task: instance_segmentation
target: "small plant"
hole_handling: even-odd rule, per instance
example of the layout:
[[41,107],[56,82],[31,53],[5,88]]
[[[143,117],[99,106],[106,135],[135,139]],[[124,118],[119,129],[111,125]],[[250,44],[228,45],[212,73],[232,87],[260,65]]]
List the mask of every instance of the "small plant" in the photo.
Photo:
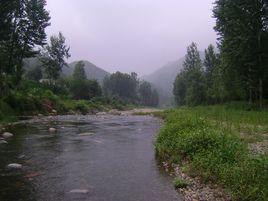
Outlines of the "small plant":
[[189,184],[180,178],[176,177],[173,182],[174,187],[177,189],[182,188],[186,188],[188,185]]

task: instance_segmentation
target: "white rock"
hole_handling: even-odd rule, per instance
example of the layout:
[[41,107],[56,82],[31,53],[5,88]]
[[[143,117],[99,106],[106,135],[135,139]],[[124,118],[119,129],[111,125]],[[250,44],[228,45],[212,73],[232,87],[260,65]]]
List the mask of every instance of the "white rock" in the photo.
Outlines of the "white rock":
[[70,193],[74,193],[83,194],[87,194],[89,191],[86,189],[74,189],[70,191]]
[[3,139],[4,138],[8,138],[13,137],[13,134],[8,132],[6,132],[2,134]]
[[57,131],[56,128],[49,128],[49,132],[52,133],[56,132]]
[[53,108],[52,113],[56,113],[58,112],[54,109]]
[[8,142],[4,140],[0,140],[0,145],[3,144],[8,144]]
[[22,167],[22,165],[20,164],[14,163],[12,163],[6,166],[8,167],[5,168],[10,169],[21,169]]

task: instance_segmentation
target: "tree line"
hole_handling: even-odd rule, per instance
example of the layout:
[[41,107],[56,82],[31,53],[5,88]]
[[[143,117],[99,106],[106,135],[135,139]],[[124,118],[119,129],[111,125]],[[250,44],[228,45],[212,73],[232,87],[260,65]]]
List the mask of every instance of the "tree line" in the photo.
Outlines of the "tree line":
[[159,102],[159,97],[158,93],[149,82],[144,81],[140,81],[137,77],[137,75],[134,71],[130,74],[123,73],[119,72],[116,72],[105,78],[103,84],[103,91],[105,96],[111,96],[116,97],[124,101],[129,103],[142,105],[147,106],[158,106]]
[[[128,103],[138,104],[150,106],[158,106],[158,94],[152,87],[150,83],[138,81],[136,73],[126,74],[117,72],[107,77],[104,81],[103,86],[95,80],[88,80],[85,71],[83,61],[78,62],[75,67],[73,74],[68,77],[62,77],[62,69],[69,66],[66,61],[70,56],[70,47],[66,45],[66,40],[61,32],[57,35],[51,36],[47,43],[47,37],[45,30],[50,24],[50,18],[49,13],[45,8],[46,4],[46,0],[11,0],[9,1],[0,1],[0,92],[1,98],[9,96],[9,95],[19,93],[20,89],[24,87],[25,81],[31,80],[40,83],[56,94],[69,96],[73,99],[80,100],[90,100],[95,97],[103,96],[116,98]],[[34,57],[39,59],[40,65],[26,72],[25,73],[23,68],[25,59]]]
[[196,43],[192,43],[187,49],[186,57],[181,71],[177,76],[174,85],[173,92],[175,96],[176,104],[183,105],[213,104],[236,100],[248,101],[249,104],[258,103],[260,109],[263,105],[263,100],[268,98],[268,82],[268,2],[264,0],[216,0],[213,12],[216,19],[216,24],[215,29],[219,35],[218,42],[218,50],[211,45],[205,50],[205,57],[202,62]]

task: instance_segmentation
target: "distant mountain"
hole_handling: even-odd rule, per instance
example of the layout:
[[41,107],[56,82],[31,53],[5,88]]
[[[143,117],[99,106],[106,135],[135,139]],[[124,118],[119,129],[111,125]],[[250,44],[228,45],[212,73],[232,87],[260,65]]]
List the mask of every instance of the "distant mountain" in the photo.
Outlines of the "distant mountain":
[[[85,64],[84,68],[86,72],[87,78],[90,79],[95,79],[101,83],[105,77],[106,76],[110,75],[110,73],[109,73],[101,68],[100,68],[88,61],[84,60],[83,61],[84,65]],[[67,76],[72,75],[73,72],[76,64],[79,62],[77,61],[75,61],[71,63],[67,67],[63,69],[63,74]]]
[[[104,77],[110,74],[106,71],[89,62],[90,61],[83,60],[84,65],[85,63],[84,69],[85,67],[86,74],[88,79],[95,79],[100,82],[101,84],[104,78]],[[24,69],[25,71],[29,71],[35,68],[36,67],[41,67],[42,65],[38,58],[29,58],[24,60]],[[79,61],[74,61],[63,68],[63,73],[62,71],[63,76],[68,76],[72,75],[75,66],[78,62]]]
[[170,96],[172,95],[173,83],[177,75],[182,68],[183,63],[184,61],[184,57],[176,61],[170,62],[159,69],[153,73],[149,75],[143,76],[142,79],[143,79],[150,82],[156,87],[163,90],[166,94]]
[[[183,69],[183,65],[185,58],[186,57],[183,57],[176,61],[170,62],[165,65],[151,74],[141,77],[141,79],[145,80],[153,84],[153,86],[157,89],[160,96],[160,105],[164,106],[168,106],[172,105],[174,101],[173,90],[173,84],[175,80],[178,73]],[[199,52],[200,54],[201,59],[203,60],[205,55],[204,52]]]

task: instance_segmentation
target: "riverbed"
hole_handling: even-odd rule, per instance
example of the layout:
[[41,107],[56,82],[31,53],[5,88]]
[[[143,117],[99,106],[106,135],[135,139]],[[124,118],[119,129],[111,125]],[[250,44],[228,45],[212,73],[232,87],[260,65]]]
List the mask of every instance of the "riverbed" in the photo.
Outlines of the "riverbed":
[[[149,116],[137,116],[129,115],[125,116],[107,115],[71,115],[69,116],[60,116],[22,121],[9,128],[10,132],[14,133],[14,137],[8,140],[8,144],[0,145],[0,200],[7,201],[71,201],[75,200],[84,201],[179,201],[180,197],[172,186],[172,179],[157,163],[155,158],[153,141],[160,127],[159,119]],[[18,163],[22,165],[22,170],[7,170],[6,165],[12,163]],[[49,134],[48,128],[56,128],[57,132]]]

